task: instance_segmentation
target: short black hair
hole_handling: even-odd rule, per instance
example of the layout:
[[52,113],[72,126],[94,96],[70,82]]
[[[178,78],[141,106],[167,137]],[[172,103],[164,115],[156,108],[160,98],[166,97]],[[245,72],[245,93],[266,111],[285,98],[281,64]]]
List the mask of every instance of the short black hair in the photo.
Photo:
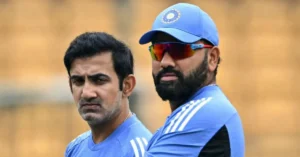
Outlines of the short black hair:
[[126,44],[107,33],[103,32],[86,32],[76,37],[70,44],[65,54],[64,59],[64,64],[67,70],[69,77],[70,75],[70,71],[72,63],[75,59],[91,57],[98,54],[105,53],[112,53],[112,58],[114,69],[118,77],[119,81],[119,87],[121,91],[123,87],[122,83],[125,77],[129,75],[134,73],[134,61],[133,56],[131,51]]

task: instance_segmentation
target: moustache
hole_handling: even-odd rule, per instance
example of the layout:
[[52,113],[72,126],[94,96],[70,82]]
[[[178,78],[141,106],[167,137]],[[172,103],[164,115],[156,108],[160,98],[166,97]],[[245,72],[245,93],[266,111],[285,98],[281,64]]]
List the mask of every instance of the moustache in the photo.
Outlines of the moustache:
[[168,66],[169,67],[164,68],[160,71],[159,72],[156,76],[156,79],[155,79],[158,84],[159,81],[163,76],[164,75],[168,73],[172,73],[177,77],[178,77],[179,80],[182,81],[184,77],[182,73],[176,70],[172,67]]
[[100,104],[98,105],[102,104],[102,99],[98,98],[94,98],[92,99],[80,99],[79,103],[80,105],[80,106],[88,104]]

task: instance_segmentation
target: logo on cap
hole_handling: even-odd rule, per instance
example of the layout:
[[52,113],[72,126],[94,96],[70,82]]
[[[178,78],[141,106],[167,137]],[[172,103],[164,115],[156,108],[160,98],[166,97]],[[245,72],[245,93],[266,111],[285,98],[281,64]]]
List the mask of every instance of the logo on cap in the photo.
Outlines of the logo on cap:
[[176,21],[180,18],[180,12],[178,10],[174,9],[167,11],[162,18],[162,22],[165,23],[172,23]]

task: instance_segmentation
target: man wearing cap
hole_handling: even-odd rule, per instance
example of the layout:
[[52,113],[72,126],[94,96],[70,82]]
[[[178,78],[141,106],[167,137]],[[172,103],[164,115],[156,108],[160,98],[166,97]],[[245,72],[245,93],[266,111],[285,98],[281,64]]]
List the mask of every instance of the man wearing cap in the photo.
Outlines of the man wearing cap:
[[205,157],[243,157],[245,152],[244,139],[244,135],[241,120],[237,111],[216,83],[216,78],[218,66],[220,62],[220,55],[218,31],[214,22],[209,15],[197,6],[185,3],[179,3],[169,7],[160,13],[155,20],[150,31],[144,34],[139,41],[142,44],[151,43],[149,49],[152,59],[152,69],[153,77],[157,93],[165,101],[169,101],[172,112],[168,117],[164,125],[157,131],[149,142],[144,157],[166,157],[170,156],[179,157],[190,157],[194,156]]

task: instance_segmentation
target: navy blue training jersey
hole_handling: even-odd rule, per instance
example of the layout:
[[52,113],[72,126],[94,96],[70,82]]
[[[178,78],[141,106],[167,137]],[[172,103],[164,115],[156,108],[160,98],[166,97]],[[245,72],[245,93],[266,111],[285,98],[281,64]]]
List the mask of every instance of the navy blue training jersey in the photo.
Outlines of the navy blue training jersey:
[[82,134],[75,139],[68,145],[65,153],[65,157],[142,157],[145,151],[146,145],[147,147],[148,141],[152,135],[150,131],[139,121],[135,114],[134,114],[123,123],[108,137],[103,141],[97,144],[93,142],[91,131],[86,132]]
[[164,126],[159,129],[150,140],[144,155],[146,157],[222,157],[244,157],[245,146],[244,145],[244,135],[241,121],[236,109],[232,105],[218,86],[206,86],[201,89],[187,102],[176,109],[167,119]]

